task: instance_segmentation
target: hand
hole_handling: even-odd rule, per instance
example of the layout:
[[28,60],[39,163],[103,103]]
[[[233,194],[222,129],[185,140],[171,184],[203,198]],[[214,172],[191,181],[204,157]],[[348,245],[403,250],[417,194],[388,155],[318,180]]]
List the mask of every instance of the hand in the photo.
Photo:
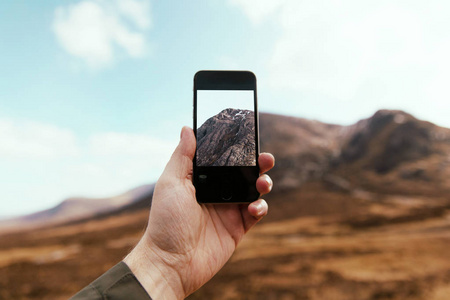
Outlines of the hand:
[[[180,141],[157,184],[154,192],[148,225],[144,235],[136,247],[124,260],[149,294],[154,299],[183,299],[209,281],[223,266],[229,259],[246,232],[268,213],[268,205],[264,200],[260,199],[250,204],[198,204],[195,195],[195,189],[192,183],[193,158],[196,146],[196,140],[192,129],[184,127],[181,132]],[[259,163],[262,174],[274,167],[274,157],[266,152],[259,155]],[[261,175],[256,182],[257,189],[262,194],[269,193],[273,185],[269,175]]]

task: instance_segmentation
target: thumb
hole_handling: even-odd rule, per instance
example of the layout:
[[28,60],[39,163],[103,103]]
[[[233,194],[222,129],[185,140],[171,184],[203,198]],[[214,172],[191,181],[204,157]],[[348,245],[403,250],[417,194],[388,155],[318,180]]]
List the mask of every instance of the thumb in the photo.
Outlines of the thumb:
[[173,178],[184,179],[189,175],[192,174],[193,162],[193,158],[195,154],[196,142],[195,136],[192,129],[186,126],[184,126],[181,131],[180,137],[180,141],[177,147],[171,157],[164,171],[164,176],[169,176]]

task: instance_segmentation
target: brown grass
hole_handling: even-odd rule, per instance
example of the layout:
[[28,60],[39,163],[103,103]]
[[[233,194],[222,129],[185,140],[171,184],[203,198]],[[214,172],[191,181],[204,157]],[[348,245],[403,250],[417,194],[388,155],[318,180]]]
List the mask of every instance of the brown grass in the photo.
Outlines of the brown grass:
[[[209,283],[192,295],[189,299],[359,299],[425,299],[438,300],[447,299],[450,292],[450,212],[441,200],[417,198],[410,202],[395,196],[377,202],[364,204],[358,214],[330,213],[320,215],[314,214],[262,222],[246,236],[229,262]],[[66,299],[93,280],[124,257],[138,240],[146,225],[148,212],[143,211],[82,223],[11,234],[0,235],[0,299]],[[375,216],[383,216],[383,222],[367,227],[356,227],[348,221],[356,217],[369,219]],[[408,215],[420,213],[426,217],[397,220],[399,216]],[[436,215],[423,213],[436,207],[442,211]],[[341,200],[330,200],[336,204]]]

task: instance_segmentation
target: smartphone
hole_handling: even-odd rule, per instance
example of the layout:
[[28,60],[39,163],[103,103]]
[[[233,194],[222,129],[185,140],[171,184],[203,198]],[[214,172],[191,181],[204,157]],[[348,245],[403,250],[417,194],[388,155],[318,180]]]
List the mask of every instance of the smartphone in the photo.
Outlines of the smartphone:
[[256,77],[251,71],[198,71],[194,77],[194,130],[197,142],[196,153],[193,162],[193,181],[196,191],[197,200],[201,203],[247,203],[258,199],[260,195],[256,188],[256,181],[259,176],[259,167],[258,163],[259,151],[259,133],[256,86]]

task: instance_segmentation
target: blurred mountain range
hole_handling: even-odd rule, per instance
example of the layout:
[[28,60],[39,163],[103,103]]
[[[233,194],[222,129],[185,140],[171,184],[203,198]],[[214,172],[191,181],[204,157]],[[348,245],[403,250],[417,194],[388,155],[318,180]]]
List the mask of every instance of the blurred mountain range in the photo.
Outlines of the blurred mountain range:
[[[274,219],[296,217],[301,215],[324,214],[342,210],[349,214],[360,209],[358,204],[367,201],[381,201],[384,195],[407,195],[424,196],[436,198],[447,197],[450,193],[450,129],[440,127],[428,122],[419,120],[404,111],[380,110],[370,117],[348,126],[335,125],[307,119],[264,113],[260,113],[260,129],[261,151],[273,153],[276,158],[276,166],[270,173],[275,184],[273,192],[265,198],[273,203],[268,220]],[[0,221],[0,226],[9,228],[33,225],[55,224],[132,211],[150,206],[154,185],[144,185],[114,197],[100,199],[80,198],[71,198],[52,208],[26,216]],[[343,197],[328,197],[326,191],[336,192]],[[315,193],[320,188],[322,197],[317,197]]]
[[117,196],[102,198],[97,198],[75,197],[66,199],[55,207],[34,213],[28,215],[0,220],[0,229],[6,230],[11,229],[18,229],[33,228],[45,225],[53,225],[78,221],[78,222],[92,218],[101,216],[105,216],[112,212],[126,211],[129,208],[133,210],[139,207],[140,209],[140,204],[149,203],[148,207],[150,207],[152,193],[154,188],[154,183],[137,187]]
[[[448,252],[450,242],[450,130],[416,118],[402,111],[380,110],[370,117],[348,126],[335,125],[304,119],[264,113],[260,114],[261,151],[272,152],[276,158],[276,165],[269,173],[274,182],[273,192],[263,197],[269,202],[269,214],[245,236],[230,260],[212,280],[187,299],[203,299],[297,299],[404,300],[437,300],[450,299],[450,263]],[[144,185],[116,197],[99,199],[71,198],[51,209],[0,223],[0,299],[67,299],[122,259],[139,241],[146,226],[154,185]]]

